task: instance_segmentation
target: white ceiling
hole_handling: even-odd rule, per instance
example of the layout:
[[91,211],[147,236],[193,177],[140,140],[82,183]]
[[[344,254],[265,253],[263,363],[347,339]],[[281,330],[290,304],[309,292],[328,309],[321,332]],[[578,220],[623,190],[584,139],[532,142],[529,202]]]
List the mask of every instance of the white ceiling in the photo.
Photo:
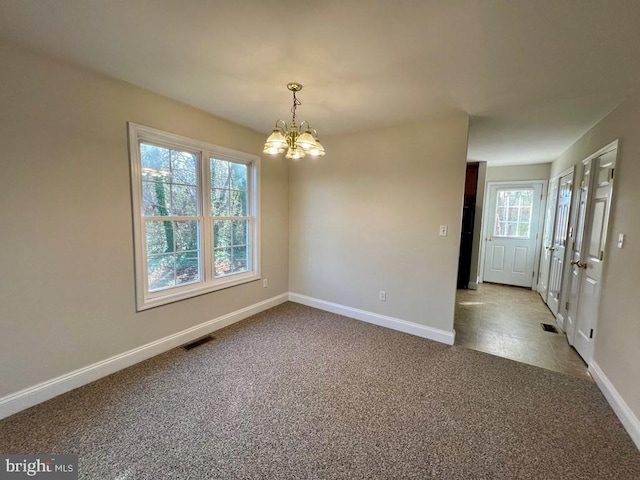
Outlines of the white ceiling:
[[456,111],[467,112],[471,117],[468,159],[490,161],[492,165],[545,162],[554,159],[628,95],[640,90],[640,0],[317,0],[313,1],[221,0],[0,0],[0,39],[46,53],[173,98],[267,134],[278,117],[290,121],[291,96],[284,85],[292,80],[304,84],[297,119],[308,119],[323,137],[426,119]]

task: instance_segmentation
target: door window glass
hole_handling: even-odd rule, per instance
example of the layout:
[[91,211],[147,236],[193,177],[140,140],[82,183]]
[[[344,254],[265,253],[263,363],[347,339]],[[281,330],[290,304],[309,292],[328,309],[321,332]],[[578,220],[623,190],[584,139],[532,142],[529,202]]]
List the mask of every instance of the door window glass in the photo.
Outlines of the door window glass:
[[496,206],[496,211],[493,236],[498,237],[523,238],[529,238],[531,228],[533,195],[534,190],[530,188],[524,189],[500,189],[497,191]]

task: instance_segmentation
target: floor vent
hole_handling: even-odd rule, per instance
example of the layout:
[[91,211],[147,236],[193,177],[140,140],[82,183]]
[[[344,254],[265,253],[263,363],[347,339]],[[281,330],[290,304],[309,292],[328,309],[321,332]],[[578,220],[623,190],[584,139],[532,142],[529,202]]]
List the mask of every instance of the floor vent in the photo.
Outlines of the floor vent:
[[556,333],[557,335],[558,331],[555,326],[545,323],[541,323],[542,329],[547,332]]
[[214,337],[210,335],[206,335],[208,336],[203,337],[192,342],[184,345],[183,346],[182,348],[186,350],[190,350],[201,345],[216,339]]

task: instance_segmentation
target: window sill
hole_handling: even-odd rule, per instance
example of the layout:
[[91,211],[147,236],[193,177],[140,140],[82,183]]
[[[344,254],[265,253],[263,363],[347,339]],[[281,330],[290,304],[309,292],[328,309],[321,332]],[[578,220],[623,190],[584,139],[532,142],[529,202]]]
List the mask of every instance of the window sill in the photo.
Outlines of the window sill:
[[248,283],[256,281],[260,279],[260,275],[253,272],[249,272],[241,275],[233,275],[232,278],[227,278],[204,284],[202,283],[193,284],[154,293],[146,298],[138,299],[136,311],[140,312],[146,310],[176,302],[199,296],[209,293]]

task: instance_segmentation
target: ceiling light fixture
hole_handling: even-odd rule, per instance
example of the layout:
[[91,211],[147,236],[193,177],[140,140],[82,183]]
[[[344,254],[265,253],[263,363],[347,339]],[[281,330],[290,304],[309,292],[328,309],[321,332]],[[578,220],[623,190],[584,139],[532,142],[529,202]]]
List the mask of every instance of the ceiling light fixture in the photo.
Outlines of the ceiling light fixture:
[[302,103],[296,98],[296,93],[300,91],[303,87],[300,83],[294,82],[287,84],[287,88],[293,93],[292,120],[290,128],[284,120],[277,120],[273,131],[266,141],[263,152],[272,155],[276,155],[287,151],[285,157],[290,159],[297,160],[309,155],[316,157],[320,157],[325,155],[324,149],[318,139],[318,134],[316,130],[310,126],[306,120],[300,123],[300,131],[296,123],[296,108]]

